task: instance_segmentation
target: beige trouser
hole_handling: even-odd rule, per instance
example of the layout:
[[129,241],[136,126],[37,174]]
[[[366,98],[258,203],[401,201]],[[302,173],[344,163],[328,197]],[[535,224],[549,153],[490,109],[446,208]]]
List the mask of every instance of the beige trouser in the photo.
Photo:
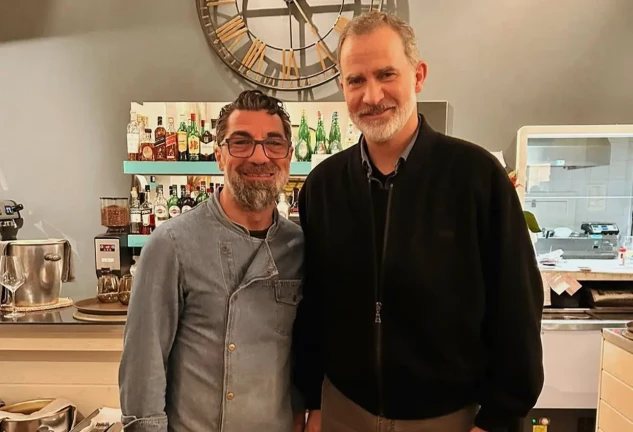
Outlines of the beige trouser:
[[323,385],[322,402],[322,427],[321,432],[469,432],[473,426],[474,418],[477,410],[476,406],[467,407],[456,412],[439,417],[423,420],[391,420],[374,416],[347,398],[326,378]]

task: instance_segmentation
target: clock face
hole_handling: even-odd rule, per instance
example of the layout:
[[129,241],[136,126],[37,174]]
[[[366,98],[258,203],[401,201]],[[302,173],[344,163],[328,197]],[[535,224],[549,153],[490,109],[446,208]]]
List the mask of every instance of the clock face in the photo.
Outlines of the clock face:
[[316,87],[337,78],[339,73],[336,57],[336,50],[340,33],[351,19],[369,10],[383,10],[383,0],[196,0],[200,22],[208,42],[218,56],[237,74],[256,85],[277,90],[297,91]]

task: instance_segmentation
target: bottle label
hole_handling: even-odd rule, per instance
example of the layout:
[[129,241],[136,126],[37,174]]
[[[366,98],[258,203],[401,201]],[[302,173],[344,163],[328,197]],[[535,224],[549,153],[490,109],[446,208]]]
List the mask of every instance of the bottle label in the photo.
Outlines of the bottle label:
[[178,138],[176,134],[169,134],[166,138],[166,160],[173,161],[177,160],[177,156]]
[[150,161],[154,159],[154,152],[153,147],[151,143],[147,143],[143,145],[141,150],[142,154],[142,159],[148,161]]
[[181,214],[180,208],[176,205],[169,207],[169,216],[172,218],[177,216]]
[[340,151],[341,150],[341,146],[340,142],[341,141],[335,140],[331,142],[330,149],[331,149],[331,153],[336,153]]
[[167,214],[167,209],[166,207],[161,205],[157,205],[155,208],[155,214],[158,219],[163,219],[167,217],[168,213]]
[[128,133],[127,136],[127,143],[128,153],[133,154],[137,154],[139,151],[140,139],[139,134],[135,133]]
[[147,227],[150,226],[150,220],[151,212],[146,210],[142,212],[142,222],[143,226]]
[[139,211],[131,211],[130,213],[130,217],[131,223],[141,223],[142,221],[141,215]]
[[213,141],[208,137],[203,137],[200,142],[200,154],[207,156],[211,155],[213,153],[214,149]]
[[188,149],[190,154],[199,154],[200,152],[200,142],[198,137],[192,136],[188,138]]
[[193,208],[187,205],[184,205],[182,208],[182,213],[184,213],[192,209]]
[[326,154],[326,150],[325,143],[324,141],[318,141],[316,144],[316,149],[315,153],[320,154]]
[[177,133],[178,150],[181,154],[182,153],[187,151],[187,133],[183,131]]
[[307,142],[303,139],[298,142],[298,143],[295,149],[297,154],[297,159],[301,160],[305,160],[307,158],[308,154],[308,149]]

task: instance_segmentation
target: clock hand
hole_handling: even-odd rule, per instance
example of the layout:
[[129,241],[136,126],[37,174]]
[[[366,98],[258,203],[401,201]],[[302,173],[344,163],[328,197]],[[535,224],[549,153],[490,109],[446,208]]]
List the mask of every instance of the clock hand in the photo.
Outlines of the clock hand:
[[320,39],[322,39],[319,34],[317,29],[309,19],[299,4],[298,1],[294,1],[291,3],[295,5],[307,24],[309,25],[311,30],[315,36],[316,36]]
[[297,8],[300,13],[310,28],[312,32],[319,40],[317,43],[317,50],[320,45],[332,62],[335,63],[337,62],[325,44],[316,27],[307,16],[299,4],[300,3],[296,0],[292,2]]

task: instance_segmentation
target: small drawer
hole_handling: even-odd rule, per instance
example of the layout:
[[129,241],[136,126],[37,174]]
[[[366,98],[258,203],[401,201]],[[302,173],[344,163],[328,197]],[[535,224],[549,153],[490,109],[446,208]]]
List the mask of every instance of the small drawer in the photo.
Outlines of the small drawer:
[[605,432],[633,432],[633,422],[628,420],[602,399],[600,402],[598,425],[599,429]]
[[605,340],[603,351],[603,361],[602,368],[606,371],[626,384],[630,387],[633,387],[633,354],[632,354],[613,344]]
[[627,385],[609,373],[603,370],[602,374],[600,398],[630,421],[633,422],[633,388]]

